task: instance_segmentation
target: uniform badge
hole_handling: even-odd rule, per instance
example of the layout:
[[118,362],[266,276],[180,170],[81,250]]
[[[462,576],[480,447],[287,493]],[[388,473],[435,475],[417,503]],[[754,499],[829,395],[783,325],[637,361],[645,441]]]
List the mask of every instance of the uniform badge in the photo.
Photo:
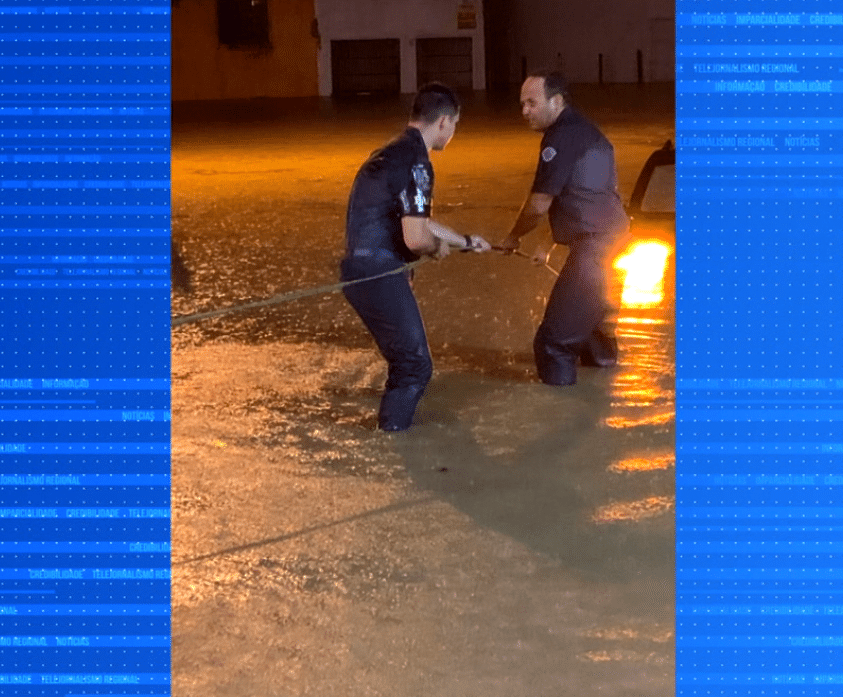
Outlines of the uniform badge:
[[556,156],[557,152],[553,147],[548,146],[541,151],[541,157],[544,162],[548,162],[552,160]]
[[412,167],[412,174],[418,188],[425,193],[429,192],[430,188],[430,179],[426,167],[423,165],[416,165]]

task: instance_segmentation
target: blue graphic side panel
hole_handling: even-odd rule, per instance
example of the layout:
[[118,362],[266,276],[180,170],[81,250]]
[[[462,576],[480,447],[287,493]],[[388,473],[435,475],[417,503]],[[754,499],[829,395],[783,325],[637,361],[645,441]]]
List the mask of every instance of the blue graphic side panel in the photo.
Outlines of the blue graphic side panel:
[[841,257],[843,239],[843,9],[837,0],[807,3],[786,0],[678,0],[677,11],[677,696],[831,697],[843,690],[843,545],[843,352]]
[[170,694],[170,579],[169,138],[169,2],[160,0],[90,1],[58,5],[17,0],[0,0],[0,403],[0,695],[141,695],[163,697]]

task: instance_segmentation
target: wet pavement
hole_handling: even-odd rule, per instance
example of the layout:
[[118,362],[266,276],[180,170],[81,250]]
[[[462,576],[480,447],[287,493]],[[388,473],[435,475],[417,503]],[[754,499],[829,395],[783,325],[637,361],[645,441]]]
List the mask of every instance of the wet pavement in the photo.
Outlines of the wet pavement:
[[[530,346],[554,273],[519,256],[459,254],[420,266],[414,284],[429,334],[436,372],[410,432],[392,436],[372,430],[386,369],[364,328],[339,294],[326,294],[177,327],[173,333],[173,695],[421,696],[600,695],[639,697],[673,695],[674,315],[672,255],[662,264],[626,249],[612,274],[612,316],[621,351],[620,366],[607,370],[583,368],[576,387],[548,388],[535,379]],[[405,105],[378,100],[341,103],[317,99],[175,106],[173,129],[173,234],[192,273],[193,294],[173,296],[173,314],[184,315],[336,282],[347,193],[356,169],[371,151],[404,126]],[[434,217],[462,232],[499,240],[508,232],[532,180],[540,138],[521,121],[516,96],[468,99],[454,141],[432,159],[436,174]],[[673,94],[662,87],[581,87],[574,97],[614,143],[624,198],[651,151],[673,136]],[[526,237],[522,249],[529,253],[547,230]],[[556,249],[549,265],[560,268],[565,250]]]

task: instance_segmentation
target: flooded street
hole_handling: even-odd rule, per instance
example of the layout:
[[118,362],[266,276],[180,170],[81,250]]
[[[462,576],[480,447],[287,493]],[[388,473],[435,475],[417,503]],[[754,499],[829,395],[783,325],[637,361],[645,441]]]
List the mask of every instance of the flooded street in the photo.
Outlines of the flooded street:
[[[548,388],[534,376],[532,340],[555,274],[519,256],[457,254],[419,266],[415,286],[436,369],[411,431],[393,435],[373,431],[386,367],[359,319],[339,293],[327,293],[173,328],[172,583],[174,696],[462,697],[561,696],[660,697],[673,694],[674,316],[673,255],[661,265],[623,252],[612,274],[612,324],[620,346],[620,366],[610,369],[581,368],[576,387]],[[356,170],[369,154],[406,124],[406,105],[381,101],[340,104],[316,99],[175,106],[172,144],[173,234],[192,273],[193,291],[172,296],[174,317],[337,283],[347,195]],[[480,234],[494,244],[506,235],[533,180],[540,136],[526,127],[513,93],[508,99],[469,99],[451,145],[431,157],[436,174],[433,217],[464,234]],[[574,90],[574,99],[614,143],[624,200],[649,154],[673,136],[673,96],[664,87],[623,86]],[[521,243],[528,254],[548,232],[545,225]],[[565,250],[556,249],[549,266],[560,268]]]

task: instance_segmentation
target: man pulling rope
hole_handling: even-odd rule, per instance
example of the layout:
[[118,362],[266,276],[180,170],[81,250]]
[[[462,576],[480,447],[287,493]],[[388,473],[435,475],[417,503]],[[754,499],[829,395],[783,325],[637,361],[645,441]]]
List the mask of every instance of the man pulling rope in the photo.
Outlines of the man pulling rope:
[[[479,236],[464,236],[430,219],[434,174],[428,155],[430,151],[444,149],[454,134],[460,114],[460,105],[454,91],[439,83],[431,83],[422,87],[415,97],[408,125],[401,135],[373,153],[356,174],[349,198],[346,229],[346,254],[341,263],[341,278],[345,282],[396,269],[425,255],[438,259],[445,257],[452,246],[471,251],[488,251],[491,245]],[[432,363],[422,318],[411,287],[409,273],[395,273],[368,282],[344,287],[343,293],[369,330],[388,365],[388,376],[378,415],[379,428],[385,431],[401,431],[410,427],[419,401],[432,375]]]

